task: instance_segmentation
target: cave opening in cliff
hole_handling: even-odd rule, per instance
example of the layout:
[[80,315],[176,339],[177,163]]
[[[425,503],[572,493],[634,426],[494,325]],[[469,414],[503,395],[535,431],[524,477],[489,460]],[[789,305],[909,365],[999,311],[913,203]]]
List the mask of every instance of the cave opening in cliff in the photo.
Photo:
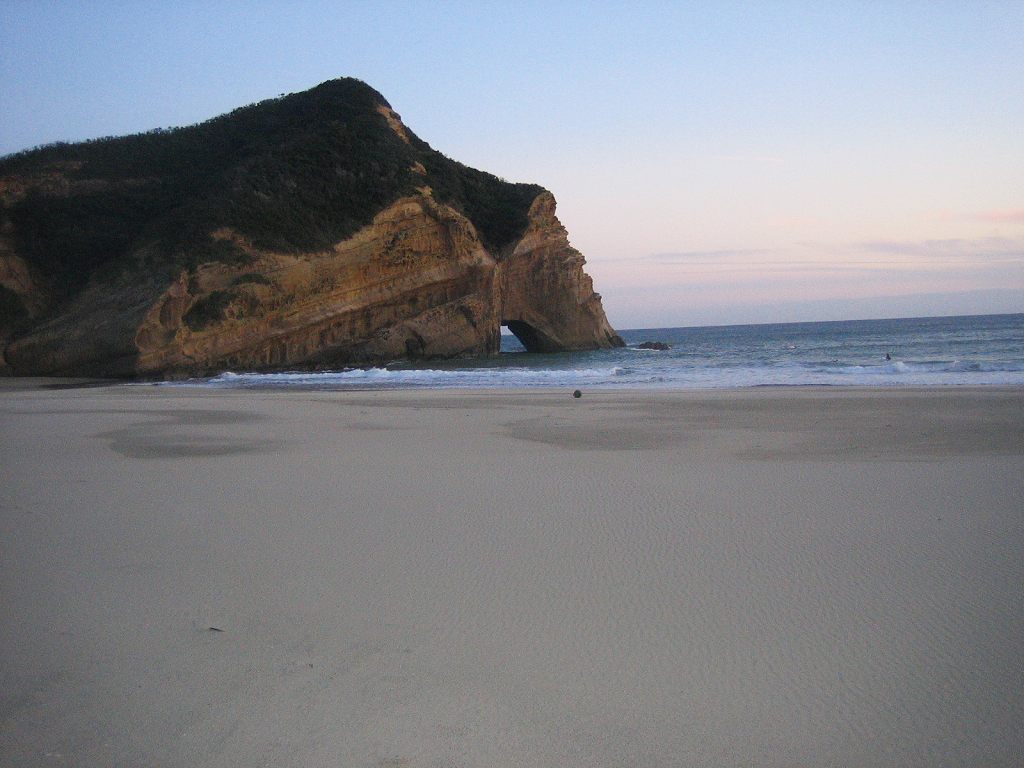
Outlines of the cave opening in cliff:
[[519,320],[511,320],[502,322],[519,341],[527,352],[549,352],[560,351],[561,347],[554,342],[546,335],[526,322]]

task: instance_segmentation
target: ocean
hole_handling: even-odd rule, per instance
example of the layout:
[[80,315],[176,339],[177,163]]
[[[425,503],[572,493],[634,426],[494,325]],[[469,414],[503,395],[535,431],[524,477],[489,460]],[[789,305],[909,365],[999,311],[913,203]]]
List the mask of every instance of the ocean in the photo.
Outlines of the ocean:
[[[385,367],[327,372],[227,373],[211,378],[174,382],[174,386],[334,390],[359,389],[485,387],[511,388],[556,387],[588,389],[707,388],[826,385],[885,386],[933,386],[998,385],[1024,386],[1024,314],[623,330],[619,332],[628,345],[621,349],[549,354],[526,353],[515,337],[503,336],[502,353],[494,357],[392,364]],[[644,341],[662,341],[672,348],[664,352],[637,348]]]

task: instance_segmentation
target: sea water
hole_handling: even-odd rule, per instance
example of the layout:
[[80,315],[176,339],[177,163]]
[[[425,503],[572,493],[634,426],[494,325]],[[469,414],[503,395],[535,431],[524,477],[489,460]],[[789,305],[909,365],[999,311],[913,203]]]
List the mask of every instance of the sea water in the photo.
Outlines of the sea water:
[[[483,387],[654,388],[720,388],[811,385],[918,386],[995,385],[1024,386],[1024,314],[625,330],[620,332],[627,346],[619,349],[547,354],[526,352],[514,336],[503,336],[501,355],[481,358],[397,363],[383,367],[320,372],[249,373],[238,371],[177,384],[210,387],[245,388],[354,389]],[[672,349],[659,351],[637,348],[644,340],[668,343]]]

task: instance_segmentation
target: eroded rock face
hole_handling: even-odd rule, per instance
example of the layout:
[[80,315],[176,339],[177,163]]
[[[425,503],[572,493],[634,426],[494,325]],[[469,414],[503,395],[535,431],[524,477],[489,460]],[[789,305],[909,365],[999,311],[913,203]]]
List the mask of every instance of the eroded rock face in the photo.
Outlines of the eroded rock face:
[[135,292],[105,291],[92,285],[61,316],[10,345],[7,357],[16,373],[166,376],[203,375],[225,370],[269,370],[287,368],[333,368],[401,359],[482,355],[499,351],[501,324],[508,325],[531,351],[548,351],[616,346],[622,342],[610,327],[578,251],[570,247],[565,230],[554,215],[555,200],[548,192],[540,195],[531,208],[528,228],[509,254],[499,261],[485,250],[471,222],[452,208],[436,202],[426,187],[418,195],[401,199],[377,215],[372,224],[328,251],[304,254],[283,254],[258,249],[237,233],[225,229],[212,233],[216,239],[229,240],[250,257],[245,264],[208,263],[184,272],[162,290],[137,285]]
[[227,369],[259,370],[286,367],[332,367],[412,357],[484,354],[494,350],[495,313],[487,297],[492,292],[495,262],[482,246],[471,223],[449,207],[436,203],[426,189],[422,195],[399,200],[375,217],[373,224],[327,252],[295,255],[259,251],[230,232],[217,232],[219,238],[231,238],[254,258],[251,263],[233,268],[223,264],[203,265],[192,274],[182,274],[146,314],[135,335],[139,372],[195,373]]
[[501,325],[506,324],[532,352],[621,346],[622,342],[609,325],[580,255],[555,215],[555,199],[538,185],[507,182],[444,157],[408,129],[379,93],[360,81],[345,78],[244,108],[195,126],[75,145],[58,145],[0,159],[0,372],[30,375],[80,375],[161,378],[206,375],[224,371],[337,368],[398,360],[494,354],[499,350]]
[[623,346],[623,342],[607,321],[599,295],[594,291],[592,280],[583,270],[584,256],[569,244],[567,232],[555,215],[555,199],[549,191],[537,196],[530,209],[528,227],[510,254],[499,263],[501,320],[522,342],[528,351],[550,352],[577,349],[593,349]]

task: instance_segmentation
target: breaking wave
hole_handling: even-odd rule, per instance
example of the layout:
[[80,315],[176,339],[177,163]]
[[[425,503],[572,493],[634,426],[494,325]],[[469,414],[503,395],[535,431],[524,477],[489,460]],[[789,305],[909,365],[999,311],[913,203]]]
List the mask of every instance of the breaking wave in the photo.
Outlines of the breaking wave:
[[767,386],[893,386],[1024,385],[1024,315],[997,316],[700,328],[651,329],[621,333],[629,345],[651,338],[665,340],[672,348],[654,353],[631,346],[619,349],[555,354],[532,354],[519,351],[513,343],[497,357],[318,372],[228,373],[208,379],[175,382],[174,386],[337,390],[411,388],[528,388],[532,387],[651,388],[725,388]]

